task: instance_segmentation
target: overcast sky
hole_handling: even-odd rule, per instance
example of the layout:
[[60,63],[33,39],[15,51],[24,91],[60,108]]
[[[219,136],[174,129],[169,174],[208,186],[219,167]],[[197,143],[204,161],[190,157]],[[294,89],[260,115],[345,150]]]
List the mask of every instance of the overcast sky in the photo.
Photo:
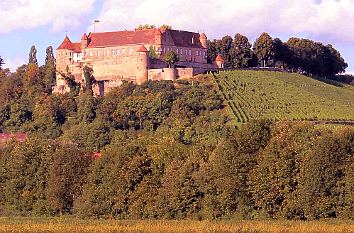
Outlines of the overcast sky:
[[84,32],[94,31],[92,23],[95,18],[101,21],[96,26],[96,31],[109,31],[131,29],[140,24],[153,24],[157,26],[164,24],[172,25],[174,29],[205,32],[209,39],[220,38],[225,35],[233,36],[238,32],[249,37],[251,42],[264,31],[269,33],[273,37],[278,37],[285,41],[292,36],[309,38],[326,44],[331,43],[338,49],[349,64],[348,72],[354,72],[354,0],[199,0],[47,0],[0,0],[0,15],[1,19],[0,36],[0,54],[4,59],[7,66],[13,69],[27,61],[29,49],[32,44],[36,45],[38,52],[38,60],[43,64],[45,53],[45,48],[50,44],[56,49],[67,33],[72,41],[78,41]]

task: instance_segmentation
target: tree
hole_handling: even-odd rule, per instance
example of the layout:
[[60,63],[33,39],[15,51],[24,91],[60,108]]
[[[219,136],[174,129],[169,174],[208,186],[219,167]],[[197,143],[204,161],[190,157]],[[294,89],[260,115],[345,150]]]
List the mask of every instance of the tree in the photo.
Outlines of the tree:
[[233,66],[233,58],[231,52],[233,48],[234,44],[233,45],[233,40],[231,36],[224,36],[222,39],[217,42],[217,45],[218,49],[222,56],[224,60],[224,67],[227,68],[232,68]]
[[54,151],[51,164],[48,170],[48,185],[46,191],[48,210],[52,215],[59,214],[70,213],[73,207],[74,201],[77,198],[81,195],[82,187],[86,179],[86,176],[88,172],[88,168],[91,163],[92,158],[91,158],[90,154],[86,154],[81,150],[72,145],[63,145]]
[[154,59],[157,58],[158,58],[158,53],[157,55],[156,50],[154,46],[150,46],[149,49],[149,57]]
[[144,25],[140,24],[139,26],[134,29],[137,30],[141,30],[148,29],[152,29],[156,28],[155,25],[151,25],[147,24]]
[[2,66],[5,64],[3,59],[0,55],[0,70],[2,70]]
[[233,61],[233,67],[238,68],[249,67],[252,61],[253,57],[253,53],[251,48],[251,44],[249,42],[247,37],[237,33],[235,36],[234,40],[234,44],[231,50],[232,57]]
[[288,68],[289,68],[289,65],[292,64],[292,59],[295,59],[293,52],[289,49],[288,45],[282,42],[279,38],[275,38],[273,41],[274,53],[274,65],[283,69]]
[[220,51],[218,50],[217,46],[217,42],[218,41],[214,40],[213,41],[207,40],[207,61],[209,64],[213,64],[215,60],[215,59]]
[[52,46],[48,46],[50,47],[47,47],[46,52],[45,64],[44,68],[45,70],[44,79],[44,83],[46,86],[47,93],[51,94],[51,90],[55,83],[56,79],[55,60],[53,53],[53,49]]
[[31,50],[30,48],[29,59],[28,63],[31,64],[36,64],[38,67],[38,62],[36,57],[37,51],[34,45],[32,45]]
[[164,24],[159,27],[161,30],[172,30],[172,26]]
[[253,47],[253,51],[256,56],[257,56],[259,63],[262,67],[271,66],[274,58],[274,48],[273,41],[269,34],[264,32],[261,35],[255,42]]
[[169,65],[169,68],[171,68],[179,61],[179,57],[178,56],[174,51],[169,51],[171,52],[167,52],[164,57],[165,62]]
[[84,92],[88,91],[91,95],[93,95],[93,91],[92,86],[97,83],[93,75],[93,69],[87,66],[86,65],[83,69],[84,76],[85,80],[85,86],[83,88]]

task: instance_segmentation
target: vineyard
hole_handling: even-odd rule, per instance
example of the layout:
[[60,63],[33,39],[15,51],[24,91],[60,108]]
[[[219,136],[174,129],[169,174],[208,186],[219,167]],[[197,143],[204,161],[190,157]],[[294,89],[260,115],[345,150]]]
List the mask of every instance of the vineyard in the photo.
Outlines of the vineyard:
[[354,120],[354,87],[334,82],[330,83],[314,79],[298,74],[263,71],[224,71],[214,75],[214,80],[220,92],[223,96],[236,122],[240,123],[244,123],[252,119],[294,120],[350,121]]

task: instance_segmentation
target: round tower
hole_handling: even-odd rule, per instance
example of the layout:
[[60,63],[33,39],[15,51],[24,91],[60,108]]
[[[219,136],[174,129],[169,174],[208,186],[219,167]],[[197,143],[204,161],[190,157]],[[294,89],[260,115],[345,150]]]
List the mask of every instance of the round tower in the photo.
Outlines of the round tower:
[[200,39],[199,37],[201,45],[205,48],[207,48],[207,38],[205,34],[203,33],[200,34]]
[[224,60],[221,55],[222,54],[218,54],[215,60],[215,65],[216,63],[217,68],[222,69],[224,68]]
[[137,59],[137,76],[136,83],[139,85],[143,84],[144,82],[148,81],[148,54],[149,52],[144,45],[141,45],[139,49],[137,51],[138,54]]

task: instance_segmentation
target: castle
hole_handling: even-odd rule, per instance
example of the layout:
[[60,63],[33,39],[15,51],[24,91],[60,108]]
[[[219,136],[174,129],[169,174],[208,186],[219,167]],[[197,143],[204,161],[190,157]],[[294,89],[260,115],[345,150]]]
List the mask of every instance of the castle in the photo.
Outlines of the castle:
[[[184,31],[165,29],[165,30],[153,28],[154,29],[146,29],[130,31],[125,31],[105,32],[84,34],[79,42],[74,43],[66,36],[64,40],[56,50],[56,66],[57,72],[56,85],[53,89],[53,93],[66,93],[70,91],[67,81],[64,76],[69,73],[74,76],[77,83],[85,84],[83,72],[85,66],[92,68],[94,77],[96,81],[93,87],[95,95],[103,95],[113,87],[118,86],[124,81],[130,81],[139,84],[141,84],[149,80],[174,80],[181,77],[188,77],[208,71],[223,68],[223,60],[221,56],[217,57],[214,64],[207,64],[207,36],[203,33],[199,33]],[[169,51],[173,51],[179,56],[179,61],[175,64],[175,68],[169,68],[163,58]]]

